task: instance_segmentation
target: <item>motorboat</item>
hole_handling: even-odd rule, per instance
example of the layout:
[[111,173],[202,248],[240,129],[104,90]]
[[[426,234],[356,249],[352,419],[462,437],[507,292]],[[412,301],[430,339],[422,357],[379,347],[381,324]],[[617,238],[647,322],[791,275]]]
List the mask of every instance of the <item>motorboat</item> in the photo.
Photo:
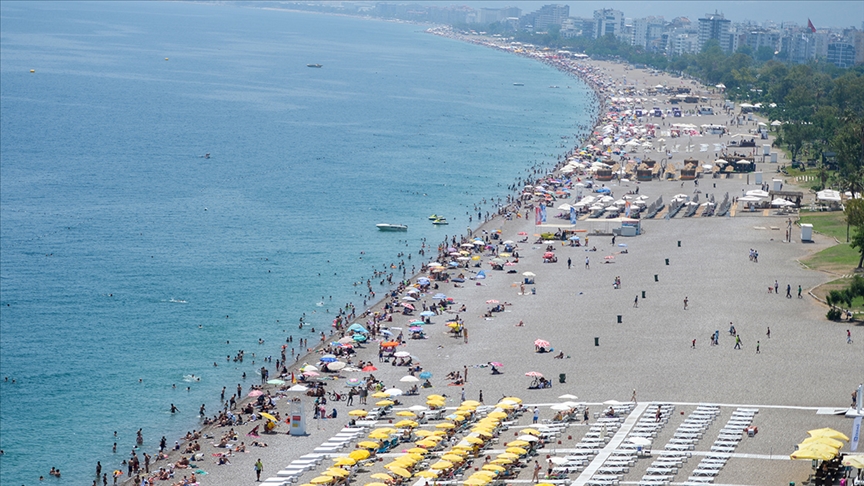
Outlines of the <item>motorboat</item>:
[[435,225],[445,225],[449,224],[445,218],[441,217],[438,218],[432,221],[432,224]]
[[433,214],[429,216],[428,219],[433,221],[439,219],[447,219],[442,216],[435,214]]
[[319,68],[324,67],[320,64],[307,64],[307,67],[314,68]]
[[516,82],[512,84],[514,85],[512,86],[524,86],[524,83]]
[[381,231],[407,231],[408,229],[407,225],[395,224],[390,224],[382,223],[375,226]]

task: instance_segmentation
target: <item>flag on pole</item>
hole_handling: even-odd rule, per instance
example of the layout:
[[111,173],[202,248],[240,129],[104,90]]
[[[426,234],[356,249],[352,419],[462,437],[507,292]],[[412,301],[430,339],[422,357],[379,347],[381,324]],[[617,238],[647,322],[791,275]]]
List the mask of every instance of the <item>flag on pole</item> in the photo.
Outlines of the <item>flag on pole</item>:
[[540,207],[538,206],[534,208],[535,210],[535,225],[540,225],[541,223]]
[[570,212],[570,223],[574,226],[577,222],[577,216],[575,208],[574,209],[571,205]]
[[546,206],[544,203],[540,203],[540,213],[541,221],[542,223],[546,223]]
[[812,33],[816,33],[816,29],[815,27],[809,18],[808,19],[808,27],[811,31]]

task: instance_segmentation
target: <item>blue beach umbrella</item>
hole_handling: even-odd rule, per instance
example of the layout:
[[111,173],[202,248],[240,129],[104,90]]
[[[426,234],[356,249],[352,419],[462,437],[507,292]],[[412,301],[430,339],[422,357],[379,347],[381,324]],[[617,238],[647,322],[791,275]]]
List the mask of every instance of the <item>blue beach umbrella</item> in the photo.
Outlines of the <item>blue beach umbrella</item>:
[[431,283],[429,279],[426,277],[420,277],[417,279],[417,283],[422,285],[426,285]]
[[367,337],[359,334],[355,334],[353,337],[353,340],[357,342],[362,342],[366,341]]
[[421,326],[425,324],[426,323],[420,320],[416,320],[409,323],[409,326]]
[[354,332],[367,333],[368,333],[368,330],[361,325],[357,323],[355,323],[350,326],[349,325],[348,331]]
[[421,312],[420,315],[422,317],[430,317],[435,316],[435,313],[431,311],[423,311],[425,312]]
[[422,379],[429,379],[433,376],[431,372],[426,371],[419,373],[419,377]]
[[358,378],[348,378],[350,379],[346,380],[346,385],[351,387],[358,386],[362,384],[362,380]]
[[320,358],[320,361],[328,363],[337,361],[338,360],[334,357],[329,356],[325,356]]
[[446,299],[446,295],[442,293],[438,293],[433,296],[433,299]]

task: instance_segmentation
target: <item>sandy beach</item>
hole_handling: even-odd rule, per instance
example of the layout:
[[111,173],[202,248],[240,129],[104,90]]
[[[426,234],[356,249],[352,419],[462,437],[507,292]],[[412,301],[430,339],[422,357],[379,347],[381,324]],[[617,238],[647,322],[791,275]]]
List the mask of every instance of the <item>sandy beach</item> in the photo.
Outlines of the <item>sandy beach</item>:
[[[476,252],[481,266],[450,270],[451,277],[464,273],[465,283],[437,282],[438,288],[423,293],[414,306],[433,305],[432,295],[440,291],[455,302],[423,328],[427,339],[407,339],[397,349],[408,353],[431,377],[432,388],[421,389],[418,396],[404,396],[376,425],[387,426],[401,419],[395,413],[426,402],[427,394],[445,394],[448,409],[459,406],[464,386],[449,386],[448,372],[468,370],[464,398],[494,405],[501,397],[520,397],[525,411],[479,453],[465,478],[533,421],[531,409],[538,407],[540,424],[554,419],[561,394],[577,395],[579,418],[549,440],[536,457],[525,459],[506,484],[530,483],[535,458],[545,471],[548,456],[566,458],[589,433],[608,400],[620,401],[621,429],[609,431],[587,464],[553,483],[589,484],[590,472],[607,447],[624,439],[629,427],[658,403],[669,406],[663,425],[652,439],[652,456],[640,457],[619,476],[621,484],[639,481],[685,420],[702,404],[717,405],[717,415],[671,480],[685,482],[737,409],[758,409],[751,423],[759,429],[755,437],[743,437],[713,480],[717,484],[750,485],[801,483],[811,471],[811,462],[788,460],[796,445],[814,428],[831,427],[848,434],[853,421],[835,413],[849,406],[851,393],[864,375],[859,326],[851,330],[856,342],[846,344],[847,324],[826,321],[824,307],[807,292],[831,277],[805,268],[797,261],[835,243],[817,234],[813,242],[801,243],[799,227],[793,225],[790,242],[784,242],[787,221],[797,216],[771,210],[747,211],[739,202],[727,217],[658,217],[641,220],[642,234],[632,238],[592,232],[604,224],[578,221],[582,246],[569,246],[563,241],[537,243],[539,233],[571,228],[569,219],[557,219],[559,203],[575,203],[575,197],[559,196],[547,211],[547,224],[536,226],[532,210],[512,208],[512,219],[498,214],[473,232],[474,236],[501,232],[490,244],[528,239],[517,246],[519,257],[513,272],[490,270],[491,250]],[[365,406],[328,402],[325,408],[339,412],[336,419],[313,420],[312,398],[267,385],[282,419],[288,414],[288,397],[302,397],[306,413],[307,436],[290,436],[284,419],[274,434],[246,435],[263,420],[235,426],[234,448],[244,442],[247,450],[229,455],[230,465],[217,465],[215,455],[229,450],[213,446],[231,427],[204,427],[195,468],[175,470],[170,485],[199,469],[208,472],[196,478],[206,486],[255,484],[254,462],[261,458],[266,484],[282,484],[277,473],[347,427],[350,409],[373,409],[374,398]],[[727,134],[693,137],[695,149],[664,153],[638,151],[641,157],[668,158],[667,171],[680,170],[689,157],[710,165],[719,155],[712,150],[699,152],[699,144],[727,143],[733,134],[751,135],[761,118],[729,126],[739,109],[724,112],[724,100],[716,88],[696,86],[692,81],[611,62],[582,61],[607,102],[626,86],[642,92],[653,86],[688,87],[705,93],[716,115],[658,119],[657,140],[672,122],[727,125]],[[652,201],[661,196],[667,204],[678,194],[734,198],[758,187],[752,173],[715,177],[705,173],[695,180],[612,181],[603,183],[616,199],[637,191]],[[377,341],[360,347],[352,361],[371,361],[378,369],[372,373],[386,386],[407,390],[407,368],[379,362]],[[408,441],[351,476],[352,485],[366,485],[396,453],[414,446]],[[326,383],[326,389],[347,393],[346,379],[367,377],[365,372],[344,372]],[[755,167],[769,183],[783,163],[762,162],[761,152]],[[379,325],[406,331],[414,317],[397,314]],[[305,485],[333,462],[327,459],[294,480]],[[452,334],[445,323],[459,314],[469,338]],[[647,95],[646,108],[672,109],[666,97]],[[530,389],[530,371],[550,379],[551,388]],[[171,452],[166,459],[151,463],[150,472],[191,455]],[[291,370],[297,376],[303,363],[318,365],[318,351],[301,358]],[[346,456],[366,435],[362,434],[331,455]],[[551,352],[536,353],[534,341],[548,340]],[[549,244],[554,248],[557,263],[543,263]],[[501,374],[491,375],[488,362],[502,362]],[[535,282],[523,286],[522,272],[536,273]],[[741,340],[741,350],[728,331],[731,322]],[[505,310],[486,316],[496,300]],[[438,421],[431,420],[418,428],[433,431]],[[752,248],[759,252],[758,264],[748,257]],[[586,405],[590,416],[587,424],[580,419]],[[574,184],[591,176],[572,174]],[[709,342],[715,332],[720,336],[716,347]],[[774,140],[757,139],[758,149]],[[777,280],[781,292],[767,292]],[[252,447],[251,441],[266,443],[268,447]],[[694,110],[697,104],[684,104],[681,109]],[[792,289],[792,298],[785,298],[786,285]],[[483,269],[486,279],[472,280]],[[383,301],[371,310],[383,312]],[[368,317],[354,321],[366,326]]]

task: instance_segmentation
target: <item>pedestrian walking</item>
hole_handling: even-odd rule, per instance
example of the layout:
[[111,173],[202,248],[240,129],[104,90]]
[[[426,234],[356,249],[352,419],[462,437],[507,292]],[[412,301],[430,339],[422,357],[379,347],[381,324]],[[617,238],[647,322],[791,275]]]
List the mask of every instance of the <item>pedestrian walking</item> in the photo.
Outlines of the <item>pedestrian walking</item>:
[[633,307],[636,308],[638,308],[638,304],[639,296],[637,295],[634,301]]
[[769,338],[770,340],[771,334],[770,325],[767,329],[767,333],[766,334],[767,338]]
[[736,340],[735,345],[733,349],[741,349],[741,340],[740,335],[736,335]]
[[542,468],[539,463],[539,462],[535,460],[535,465],[533,471],[532,481],[535,483],[539,483],[539,472],[540,472]]
[[802,295],[802,287],[799,283],[798,287],[797,296],[799,299],[803,298]]
[[689,309],[688,308],[688,298],[686,295],[683,301],[684,309],[685,310]]
[[847,344],[851,344],[853,342],[851,336],[851,332],[848,328],[847,331]]
[[760,354],[760,343],[757,339],[756,352],[756,354]]
[[792,298],[791,293],[791,285],[789,284],[787,284],[786,294],[786,298]]
[[589,409],[587,406],[584,410],[583,415],[583,423],[588,423],[589,419]]
[[462,402],[466,401],[465,391],[464,386],[461,390],[461,400]]
[[588,269],[590,268],[590,262],[589,257],[586,257],[585,262],[585,268]]
[[635,403],[637,402],[636,397],[636,389],[633,389],[631,399],[632,402]]
[[479,392],[479,402],[483,403],[483,392],[481,389]]
[[691,349],[695,349],[696,347],[696,339],[693,339],[691,345]]
[[263,471],[263,464],[260,458],[259,458],[254,465],[254,467],[256,475],[256,481],[260,481],[261,472]]
[[775,278],[774,287],[774,293],[777,294],[779,290],[779,284],[777,280]]
[[568,271],[571,267],[572,261],[570,257],[568,257],[567,264]]
[[533,410],[533,422],[531,423],[535,424],[538,423],[539,417],[539,409],[536,405]]

